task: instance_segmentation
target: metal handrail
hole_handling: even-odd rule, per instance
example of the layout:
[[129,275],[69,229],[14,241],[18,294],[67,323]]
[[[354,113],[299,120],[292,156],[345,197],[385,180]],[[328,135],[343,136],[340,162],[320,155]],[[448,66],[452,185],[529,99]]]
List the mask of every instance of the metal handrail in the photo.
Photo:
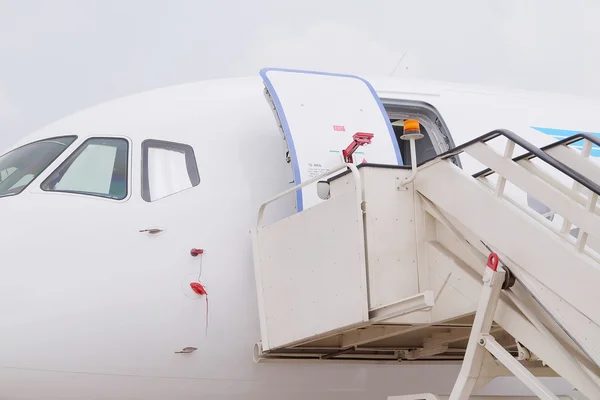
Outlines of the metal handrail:
[[295,191],[311,184],[317,182],[334,173],[347,168],[351,171],[355,181],[355,187],[357,195],[357,204],[360,210],[364,197],[364,189],[362,185],[360,174],[357,168],[354,164],[344,163],[335,167],[334,167],[322,174],[299,184],[280,193],[262,204],[259,209],[257,221],[257,228],[259,227],[263,217],[264,211],[267,205]]
[[[539,150],[546,152],[547,151],[562,145],[568,146],[581,140],[587,140],[592,143],[600,147],[600,138],[590,134],[584,133],[579,133],[568,137],[539,148]],[[523,160],[529,160],[536,157],[536,155],[530,152],[527,152],[512,159],[516,162]],[[473,175],[475,178],[488,176],[490,174],[494,172],[489,168],[487,168]]]
[[[548,154],[542,149],[537,147],[511,131],[504,129],[496,129],[486,134],[476,138],[438,156],[438,158],[445,159],[464,152],[466,148],[476,143],[483,143],[501,136],[503,136],[522,147],[529,152],[530,159],[533,155],[559,171],[563,173],[596,194],[600,195],[600,186],[591,180]],[[484,170],[472,176],[476,178],[485,174],[494,172],[488,168],[489,172]],[[551,146],[556,146],[559,144],[553,143],[545,147],[546,151]],[[576,137],[583,137],[587,134],[579,134],[582,136],[574,135]],[[565,140],[571,139],[567,137]]]

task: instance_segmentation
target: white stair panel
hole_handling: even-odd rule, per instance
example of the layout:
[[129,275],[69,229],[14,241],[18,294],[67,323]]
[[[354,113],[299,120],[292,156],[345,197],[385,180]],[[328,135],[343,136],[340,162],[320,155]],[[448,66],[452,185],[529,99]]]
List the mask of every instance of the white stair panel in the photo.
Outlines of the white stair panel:
[[261,240],[255,242],[255,256],[257,260],[257,288],[264,325],[263,348],[267,349],[295,343],[304,339],[363,323],[368,320],[368,307],[362,217],[357,213],[356,196],[353,191],[338,195],[322,204],[258,230],[255,236]]
[[[330,361],[463,363],[464,370],[476,372],[461,375],[452,397],[429,394],[394,397],[389,399],[415,400],[466,399],[481,375],[484,381],[510,371],[544,399],[570,398],[553,395],[536,377],[558,374],[589,399],[600,399],[600,257],[596,251],[600,237],[600,212],[598,205],[600,166],[585,155],[570,148],[567,142],[539,150],[508,131],[496,131],[414,169],[387,165],[345,165],[301,185],[308,185],[320,180],[320,192],[329,195],[309,209],[267,226],[258,226],[254,231],[255,264],[263,340],[256,354],[257,361],[292,360],[296,358]],[[472,177],[450,161],[450,157],[461,152],[470,155],[489,169]],[[501,134],[508,138],[504,157],[485,143]],[[500,266],[491,285],[486,262],[491,252],[499,256]],[[532,154],[510,159],[516,142]],[[556,219],[542,216],[540,209],[528,208],[528,204],[544,204]],[[571,234],[571,227],[578,227],[581,231]],[[488,178],[493,173],[500,177],[494,181]],[[494,399],[489,395],[469,398]]]

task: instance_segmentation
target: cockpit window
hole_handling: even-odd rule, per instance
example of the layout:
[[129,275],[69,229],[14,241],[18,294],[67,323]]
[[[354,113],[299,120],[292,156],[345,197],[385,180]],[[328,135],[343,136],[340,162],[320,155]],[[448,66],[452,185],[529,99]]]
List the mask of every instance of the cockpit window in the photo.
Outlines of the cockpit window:
[[119,200],[126,198],[128,191],[128,172],[129,144],[127,140],[118,138],[93,138],[87,140],[41,184],[41,190],[74,193],[102,197]]
[[50,138],[27,144],[0,156],[0,197],[2,197],[19,194],[42,172],[72,144],[76,140],[77,136],[67,136],[65,137]]
[[149,203],[196,186],[201,182],[193,149],[190,145],[171,142],[156,140],[147,140],[142,143],[142,198]]

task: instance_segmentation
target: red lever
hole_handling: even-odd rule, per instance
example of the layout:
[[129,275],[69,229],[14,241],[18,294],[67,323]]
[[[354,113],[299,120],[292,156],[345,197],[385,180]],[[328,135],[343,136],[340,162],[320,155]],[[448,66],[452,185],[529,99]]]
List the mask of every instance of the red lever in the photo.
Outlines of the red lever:
[[342,151],[342,154],[346,163],[353,163],[353,159],[352,154],[361,146],[366,145],[371,143],[371,140],[375,134],[363,132],[358,132],[353,135],[353,141],[346,149]]
[[199,249],[193,248],[192,250],[191,248],[190,254],[194,257],[195,257],[204,253],[204,249]]
[[207,293],[204,287],[201,283],[197,282],[193,282],[189,284],[191,288],[196,294],[201,295],[207,295]]

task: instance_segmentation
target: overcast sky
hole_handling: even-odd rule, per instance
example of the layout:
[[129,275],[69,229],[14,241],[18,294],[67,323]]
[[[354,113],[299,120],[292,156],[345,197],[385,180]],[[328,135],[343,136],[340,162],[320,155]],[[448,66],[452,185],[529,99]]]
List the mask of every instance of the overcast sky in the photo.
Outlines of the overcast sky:
[[158,87],[205,79],[256,74],[264,66],[317,69],[366,75],[390,75],[403,54],[407,54],[396,75],[594,95],[600,87],[600,2],[596,0],[313,0],[288,1],[278,0],[37,0],[0,0],[0,149],[28,132],[83,108],[117,97]]

